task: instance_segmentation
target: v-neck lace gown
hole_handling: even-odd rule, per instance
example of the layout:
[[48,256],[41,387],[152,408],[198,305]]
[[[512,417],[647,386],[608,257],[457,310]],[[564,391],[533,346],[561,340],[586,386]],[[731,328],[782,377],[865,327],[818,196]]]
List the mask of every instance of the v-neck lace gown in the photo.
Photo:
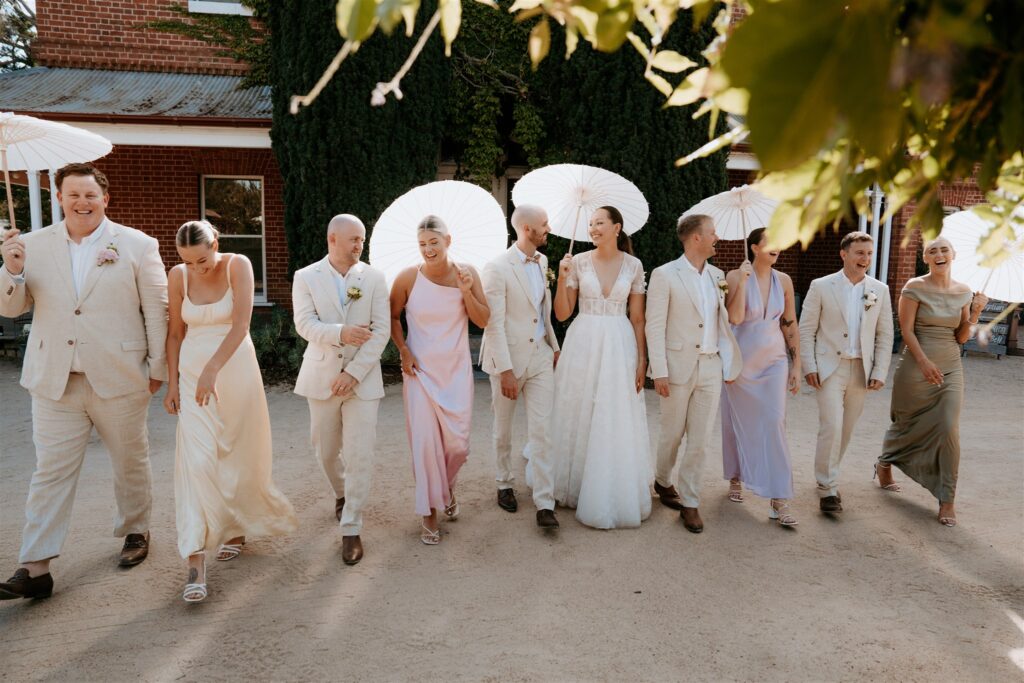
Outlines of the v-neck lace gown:
[[739,478],[752,493],[767,498],[789,499],[793,497],[791,458],[785,431],[785,417],[787,400],[788,362],[780,321],[785,305],[784,293],[777,272],[772,269],[768,301],[764,302],[757,280],[752,276],[746,285],[745,322],[731,327],[741,350],[743,364],[741,373],[732,384],[725,384],[721,398],[722,420],[723,465],[725,479]]
[[568,329],[555,373],[556,397],[552,426],[552,454],[555,461],[555,497],[559,504],[576,509],[577,520],[589,526],[606,529],[638,526],[651,512],[650,486],[654,476],[643,391],[638,394],[635,387],[638,356],[635,332],[626,314],[629,294],[646,292],[642,262],[627,253],[608,296],[604,297],[592,260],[592,251],[575,256],[567,285],[578,290],[579,313]]
[[216,386],[217,398],[200,407],[195,400],[196,385],[201,374],[231,328],[233,297],[230,281],[226,293],[219,301],[201,305],[193,304],[188,296],[186,272],[182,317],[188,328],[179,353],[179,384],[180,398],[175,469],[175,497],[179,552],[183,558],[204,550],[213,551],[232,538],[286,534],[295,529],[297,522],[292,506],[272,482],[272,444],[269,414],[260,370],[252,341],[248,334],[217,375]]

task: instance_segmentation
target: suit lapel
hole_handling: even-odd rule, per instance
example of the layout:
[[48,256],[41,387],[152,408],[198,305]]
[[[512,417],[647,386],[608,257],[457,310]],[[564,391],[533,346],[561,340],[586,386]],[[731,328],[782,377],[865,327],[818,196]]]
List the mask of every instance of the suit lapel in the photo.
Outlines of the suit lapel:
[[[346,291],[354,287],[361,289],[361,285],[364,274],[364,264],[360,261],[351,267],[346,278]],[[346,301],[342,308],[347,318],[348,307],[356,300],[346,294]]]
[[345,320],[346,314],[345,308],[341,302],[334,277],[333,268],[326,256],[318,265],[316,270],[319,274],[320,282],[320,286],[327,295],[328,299],[338,314],[342,322]]
[[[102,266],[97,265],[94,259],[90,259],[82,265],[88,269],[78,300],[79,304],[85,300],[91,293],[104,272],[115,264],[109,263]],[[100,229],[105,232],[99,236],[95,251],[96,255],[110,244],[118,249],[117,238],[120,234],[117,224],[105,219],[105,225],[101,224]],[[119,251],[118,253],[119,258],[124,256]]]
[[704,314],[701,295],[698,289],[700,285],[699,280],[700,276],[690,272],[688,265],[681,262],[684,257],[684,255],[676,265],[677,274],[681,281],[701,319],[704,323]]
[[515,247],[508,249],[508,261],[511,266],[516,279],[527,299],[531,304],[533,303],[532,292],[528,280],[528,276],[525,270],[525,267],[520,258]]
[[67,242],[68,239],[66,229],[63,222],[52,232],[53,247],[50,251],[54,260],[54,264],[57,271],[60,275],[66,286],[70,297],[73,301],[77,299],[73,281],[73,275],[71,267],[70,254]]
[[841,278],[845,278],[842,272],[834,275],[830,284],[830,289],[842,318],[848,329],[850,323],[848,319],[847,308],[847,302]]
[[864,294],[865,300],[873,292],[876,296],[876,300],[871,308],[863,308],[861,313],[860,336],[862,355],[866,357],[866,349],[870,348],[874,346],[874,335],[875,325],[868,323],[869,316],[873,315],[872,310],[880,305],[877,300],[878,294],[875,289],[872,280],[865,278]]

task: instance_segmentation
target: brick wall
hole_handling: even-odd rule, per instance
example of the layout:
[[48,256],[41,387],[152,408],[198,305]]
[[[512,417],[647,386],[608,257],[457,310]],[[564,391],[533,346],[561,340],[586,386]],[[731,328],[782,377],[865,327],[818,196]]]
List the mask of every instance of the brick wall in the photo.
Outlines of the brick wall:
[[[139,27],[149,21],[182,18],[168,9],[176,0],[108,0],[84,3],[79,0],[37,0],[37,25],[38,37],[33,44],[33,57],[42,66],[169,72],[176,73],[241,74],[249,68],[227,57],[216,56],[213,47],[198,40]],[[187,6],[187,0],[180,0],[179,4]]]
[[267,294],[271,302],[290,306],[291,287],[287,272],[288,254],[284,231],[283,190],[282,180],[272,152],[264,149],[230,149],[117,145],[111,154],[94,163],[109,176],[111,197],[107,212],[112,220],[141,230],[159,239],[161,255],[168,268],[180,262],[174,246],[174,233],[183,222],[200,218],[200,175],[262,176],[264,181],[264,206]]

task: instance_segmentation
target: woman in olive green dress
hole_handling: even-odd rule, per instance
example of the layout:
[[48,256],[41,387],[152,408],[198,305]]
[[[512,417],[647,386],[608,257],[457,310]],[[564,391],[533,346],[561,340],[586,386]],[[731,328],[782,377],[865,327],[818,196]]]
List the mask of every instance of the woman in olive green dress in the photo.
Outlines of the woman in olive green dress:
[[925,245],[923,258],[930,271],[927,275],[910,280],[902,291],[898,306],[900,327],[905,345],[894,376],[891,406],[891,424],[885,436],[882,454],[876,467],[880,485],[891,492],[900,490],[892,478],[891,468],[894,464],[908,476],[930,491],[939,501],[938,521],[949,528],[956,525],[954,500],[960,454],[959,421],[963,396],[963,379],[959,345],[966,341],[987,301],[983,294],[973,294],[968,286],[951,280],[951,267],[955,254],[950,242],[940,236]]

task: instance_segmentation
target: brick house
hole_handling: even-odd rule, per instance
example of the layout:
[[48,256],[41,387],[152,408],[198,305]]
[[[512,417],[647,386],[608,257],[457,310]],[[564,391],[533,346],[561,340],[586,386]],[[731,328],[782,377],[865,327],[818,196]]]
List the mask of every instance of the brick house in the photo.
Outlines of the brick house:
[[[271,109],[269,88],[237,89],[247,66],[217,55],[209,45],[189,38],[140,28],[147,21],[178,18],[169,8],[176,0],[111,0],[86,7],[71,0],[37,0],[38,36],[32,50],[38,67],[0,75],[0,108],[65,122],[102,134],[115,144],[113,152],[95,163],[112,179],[110,218],[157,236],[167,266],[178,261],[173,245],[173,232],[183,221],[205,215],[223,231],[224,248],[249,254],[256,271],[258,305],[290,305],[287,247],[284,233],[281,176],[272,152],[270,139]],[[803,252],[798,246],[784,251],[778,267],[792,276],[799,296],[806,292],[811,280],[839,269],[838,246],[842,233],[859,228],[877,235],[875,275],[889,283],[894,299],[915,270],[921,240],[915,232],[904,246],[907,209],[886,222],[866,216],[844,225],[840,233],[819,237]],[[733,148],[727,164],[730,187],[752,182],[758,170],[756,157],[742,144]],[[944,202],[952,213],[984,199],[971,179],[944,189]],[[187,0],[189,13],[247,14],[248,10],[232,0]],[[43,226],[42,197],[49,180],[31,175],[27,179],[33,206],[33,227]],[[511,187],[527,168],[513,168],[492,183],[495,198],[507,210]],[[743,241],[722,242],[716,264],[729,270],[742,260]],[[453,178],[454,164],[441,163],[437,178]],[[54,206],[52,219],[59,220],[59,207]]]

